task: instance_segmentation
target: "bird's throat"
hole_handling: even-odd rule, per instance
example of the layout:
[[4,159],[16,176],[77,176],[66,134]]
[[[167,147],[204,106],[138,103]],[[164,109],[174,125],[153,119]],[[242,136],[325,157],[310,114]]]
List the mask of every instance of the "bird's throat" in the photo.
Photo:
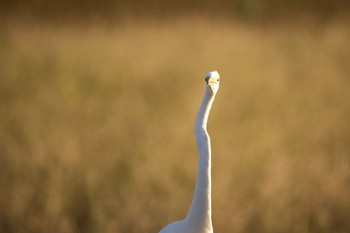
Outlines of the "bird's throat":
[[189,222],[194,227],[198,227],[198,232],[211,232],[212,228],[211,211],[211,146],[210,139],[209,135],[207,131],[207,123],[212,104],[214,100],[215,96],[209,89],[209,87],[207,86],[200,108],[197,115],[195,127],[195,134],[198,151],[199,155],[197,176],[195,190],[191,207],[185,220]]

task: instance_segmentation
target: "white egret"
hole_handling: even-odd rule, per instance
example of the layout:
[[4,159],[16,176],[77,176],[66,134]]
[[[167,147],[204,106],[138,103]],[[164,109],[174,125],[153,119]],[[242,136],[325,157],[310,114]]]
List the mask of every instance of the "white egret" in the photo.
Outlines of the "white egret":
[[211,214],[211,147],[210,138],[207,129],[207,123],[209,115],[214,99],[219,88],[220,77],[217,71],[208,72],[205,78],[206,84],[205,93],[198,112],[194,129],[199,156],[198,165],[198,169],[195,190],[190,210],[185,218],[181,221],[174,222],[168,225],[159,232],[162,233],[213,233]]

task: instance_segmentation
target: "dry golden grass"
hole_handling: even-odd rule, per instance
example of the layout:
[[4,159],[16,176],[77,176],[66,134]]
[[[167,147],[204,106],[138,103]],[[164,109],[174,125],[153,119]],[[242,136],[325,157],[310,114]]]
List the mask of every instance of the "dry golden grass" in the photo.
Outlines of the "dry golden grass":
[[174,23],[151,23],[108,26],[48,26],[15,23],[2,25],[0,42],[0,232],[57,232],[61,233],[82,232],[156,232],[170,221],[182,218],[189,208],[194,188],[197,156],[193,133],[194,120],[204,89],[203,75],[209,70],[218,69],[222,77],[222,83],[209,123],[213,152],[213,223],[216,232],[247,233],[251,232],[340,233],[350,232],[350,78],[350,30],[340,22],[325,25],[273,26],[266,29],[234,24],[184,20]]

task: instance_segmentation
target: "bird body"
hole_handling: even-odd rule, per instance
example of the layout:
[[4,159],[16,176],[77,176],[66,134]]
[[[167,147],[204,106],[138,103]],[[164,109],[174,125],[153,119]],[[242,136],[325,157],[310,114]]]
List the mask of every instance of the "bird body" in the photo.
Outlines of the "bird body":
[[159,232],[162,233],[213,233],[213,230],[211,216],[211,147],[210,138],[207,129],[207,123],[210,111],[217,92],[219,88],[220,77],[217,71],[212,71],[207,74],[205,78],[206,84],[206,90],[198,112],[194,129],[199,156],[198,163],[198,167],[195,190],[190,210],[185,218],[181,221],[174,222],[168,225]]

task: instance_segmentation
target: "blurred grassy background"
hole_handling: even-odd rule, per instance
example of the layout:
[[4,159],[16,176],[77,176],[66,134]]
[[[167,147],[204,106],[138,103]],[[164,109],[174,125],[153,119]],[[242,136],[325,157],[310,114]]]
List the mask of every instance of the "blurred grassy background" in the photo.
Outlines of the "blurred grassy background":
[[[176,5],[172,14],[166,4],[154,1],[128,3],[124,1],[109,1],[104,5],[97,1],[56,2],[57,6],[45,1],[1,1],[2,18],[0,38],[0,233],[52,232],[66,233],[75,232],[156,232],[169,222],[184,217],[190,205],[194,189],[197,164],[197,155],[193,132],[194,121],[204,90],[204,75],[209,70],[218,69],[222,77],[222,83],[209,122],[213,151],[213,223],[216,232],[248,233],[252,232],[345,233],[350,231],[350,78],[350,30],[341,12],[347,12],[347,2],[306,1],[304,5],[297,1],[269,7],[277,1],[231,1],[233,8],[227,8],[228,1],[207,2],[192,1],[190,7],[181,2]],[[150,10],[154,5],[158,6],[156,13]],[[180,9],[188,10],[183,16]],[[113,15],[121,13],[125,9],[119,18]]]

